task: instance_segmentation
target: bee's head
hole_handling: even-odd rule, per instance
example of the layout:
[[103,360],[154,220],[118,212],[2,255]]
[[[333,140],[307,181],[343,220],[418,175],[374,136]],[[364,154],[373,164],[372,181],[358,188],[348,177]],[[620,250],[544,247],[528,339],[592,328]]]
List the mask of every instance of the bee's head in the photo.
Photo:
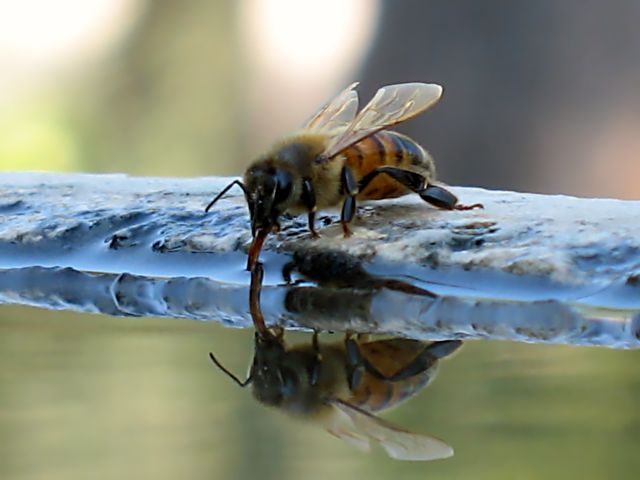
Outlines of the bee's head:
[[287,355],[282,337],[274,334],[270,330],[262,332],[255,332],[254,343],[254,359],[248,376],[243,382],[223,366],[213,353],[209,354],[211,360],[217,367],[237,384],[243,388],[251,384],[254,397],[260,402],[270,406],[279,406],[296,392],[298,380],[295,372],[286,366],[284,361]]
[[270,160],[258,162],[248,169],[244,176],[244,191],[250,214],[253,241],[250,247],[247,265],[247,270],[252,270],[257,260],[266,236],[273,231],[278,231],[280,227],[279,218],[287,209],[291,201],[294,179],[291,173],[281,168],[276,167]]
[[270,334],[255,333],[255,349],[253,363],[251,367],[250,377],[253,385],[253,395],[258,401],[271,406],[278,406],[295,393],[298,382],[297,374],[292,370],[286,367],[284,360],[287,354],[281,338]]
[[226,186],[205,208],[205,212],[209,211],[217,201],[225,195],[233,186],[237,185],[243,190],[250,214],[253,241],[249,251],[247,270],[252,270],[257,260],[266,236],[273,231],[279,229],[279,218],[289,207],[294,196],[294,175],[289,171],[275,165],[274,158],[268,157],[257,161],[245,172],[243,181],[235,180]]
[[279,218],[287,209],[293,188],[293,177],[288,171],[274,166],[272,162],[266,161],[255,164],[246,171],[244,178],[246,200],[250,211],[252,234],[254,238],[259,230],[265,230],[268,234],[279,226]]

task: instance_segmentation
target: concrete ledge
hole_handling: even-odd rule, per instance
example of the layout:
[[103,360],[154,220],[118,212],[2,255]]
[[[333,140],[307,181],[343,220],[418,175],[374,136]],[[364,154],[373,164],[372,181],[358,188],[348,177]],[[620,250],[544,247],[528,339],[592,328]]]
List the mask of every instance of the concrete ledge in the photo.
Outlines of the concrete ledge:
[[[281,271],[285,263],[295,260],[294,280],[339,292],[365,291],[377,298],[398,296],[387,304],[407,308],[398,318],[405,322],[404,328],[382,328],[408,334],[409,322],[427,322],[425,315],[411,313],[411,301],[433,303],[434,299],[388,287],[400,283],[435,293],[439,305],[463,303],[430,319],[450,335],[455,315],[467,315],[457,319],[470,326],[481,309],[483,319],[500,305],[530,305],[550,302],[577,321],[588,319],[611,320],[629,326],[640,310],[640,202],[605,199],[586,199],[451,187],[463,203],[484,203],[484,210],[450,212],[434,209],[414,196],[362,205],[354,227],[354,236],[344,240],[337,222],[338,212],[319,212],[320,240],[309,239],[305,218],[283,219],[283,232],[268,239],[262,256],[266,271],[266,287],[285,295],[295,287],[284,286]],[[168,179],[108,175],[4,174],[0,176],[0,268],[4,269],[0,297],[4,302],[38,304],[21,278],[34,282],[43,272],[80,271],[94,277],[104,274],[122,279],[121,273],[148,280],[137,284],[142,300],[144,288],[158,281],[208,279],[222,288],[246,288],[249,276],[243,269],[250,236],[247,210],[239,191],[219,202],[209,214],[203,213],[207,202],[230,180],[226,178]],[[190,316],[170,309],[137,307],[128,312],[117,300],[114,308],[85,308],[110,314]],[[56,307],[54,290],[39,295],[41,307],[83,309],[67,301]],[[273,322],[289,321],[305,327],[302,316],[287,315],[284,307],[270,317]],[[216,312],[218,319],[233,318],[236,326],[245,326],[246,315],[224,314],[224,301]],[[92,303],[92,288],[82,290],[81,284],[75,284],[79,305]],[[414,328],[414,336],[425,333]],[[483,308],[469,308],[470,302]]]

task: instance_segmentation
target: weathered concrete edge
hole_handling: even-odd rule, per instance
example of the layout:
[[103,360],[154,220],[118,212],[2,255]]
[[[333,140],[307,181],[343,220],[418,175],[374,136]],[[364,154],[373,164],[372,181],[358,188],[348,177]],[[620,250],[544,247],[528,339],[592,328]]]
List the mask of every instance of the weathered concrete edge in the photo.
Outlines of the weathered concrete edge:
[[[305,218],[284,219],[282,233],[267,240],[265,251],[292,252],[309,250],[343,252],[356,258],[433,269],[479,270],[501,272],[520,277],[546,277],[564,285],[592,285],[603,288],[612,283],[633,284],[640,278],[640,202],[609,199],[588,199],[556,195],[543,195],[460,187],[450,187],[464,203],[484,203],[484,210],[450,212],[431,208],[414,195],[361,205],[352,238],[344,239],[336,222],[338,212],[321,212],[319,223],[330,225],[320,228],[321,239],[309,240]],[[120,253],[197,253],[222,254],[245,249],[250,240],[247,211],[242,197],[235,191],[206,216],[202,208],[231,178],[209,177],[190,179],[131,177],[123,175],[45,174],[0,174],[0,189],[4,203],[0,205],[0,242],[20,251],[47,251],[49,256],[59,258],[75,248],[86,249],[88,243],[106,244],[105,249],[117,249]],[[71,266],[62,262],[48,266]],[[93,248],[92,254],[105,254]],[[161,259],[157,267],[162,274]]]

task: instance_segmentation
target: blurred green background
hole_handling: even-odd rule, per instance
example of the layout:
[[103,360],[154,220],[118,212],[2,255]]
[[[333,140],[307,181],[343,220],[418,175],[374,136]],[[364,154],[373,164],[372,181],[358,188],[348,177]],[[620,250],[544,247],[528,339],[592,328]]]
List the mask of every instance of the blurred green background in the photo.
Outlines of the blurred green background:
[[[26,308],[4,307],[0,330],[0,479],[19,479],[214,479],[383,478],[567,479],[636,479],[640,463],[637,448],[640,441],[640,416],[636,405],[640,394],[640,375],[636,366],[640,352],[475,341],[467,343],[454,357],[442,362],[438,377],[427,389],[384,417],[417,431],[428,432],[445,440],[457,450],[453,458],[435,462],[401,462],[388,459],[380,449],[365,455],[314,426],[301,423],[256,403],[249,392],[239,388],[211,364],[206,354],[211,351],[242,379],[252,357],[252,332],[226,329],[204,322],[165,319],[115,318],[59,312],[35,312]],[[289,334],[291,341],[309,341],[309,335]],[[322,341],[341,340],[338,334],[322,336]]]
[[[640,64],[640,3],[621,0],[509,1],[349,1],[241,0],[237,1],[27,0],[0,3],[0,169],[105,172],[176,176],[238,174],[275,138],[294,129],[325,99],[354,80],[360,80],[363,101],[382,85],[407,81],[437,82],[446,87],[443,99],[432,111],[400,127],[433,151],[442,179],[448,183],[577,195],[639,198]],[[473,342],[442,366],[441,375],[427,391],[388,417],[447,440],[458,452],[452,460],[423,464],[393,462],[381,454],[363,455],[322,432],[302,426],[256,404],[210,365],[206,353],[212,348],[234,371],[243,372],[251,357],[251,332],[230,331],[205,323],[159,319],[121,319],[2,306],[0,338],[0,479],[168,478],[387,478],[398,474],[405,478],[636,478],[640,463],[636,450],[639,440],[637,352]]]
[[639,198],[636,179],[640,176],[640,60],[639,2],[620,0],[510,1],[504,0],[443,2],[414,0],[386,2],[376,0],[324,1],[269,0],[210,1],[76,0],[27,0],[0,4],[0,169],[8,170],[86,171],[178,176],[238,174],[276,138],[295,129],[321,103],[353,80],[360,80],[364,102],[382,85],[410,81],[438,82],[446,88],[443,99],[433,110],[400,127],[428,147],[437,159],[442,179],[449,183],[581,195]]

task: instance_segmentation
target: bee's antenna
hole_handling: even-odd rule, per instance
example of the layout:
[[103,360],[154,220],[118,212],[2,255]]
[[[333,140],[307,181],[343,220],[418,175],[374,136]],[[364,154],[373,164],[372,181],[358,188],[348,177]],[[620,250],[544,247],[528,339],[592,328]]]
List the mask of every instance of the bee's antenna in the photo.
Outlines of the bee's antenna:
[[235,180],[228,185],[209,203],[205,209],[205,212],[208,212],[211,207],[224,195],[235,185],[238,185],[242,189],[246,196],[247,192],[245,185],[239,180]]
[[247,378],[244,382],[240,381],[237,377],[223,366],[215,357],[210,351],[209,356],[213,363],[237,384],[242,388],[246,387],[252,380],[251,376],[247,377]]

